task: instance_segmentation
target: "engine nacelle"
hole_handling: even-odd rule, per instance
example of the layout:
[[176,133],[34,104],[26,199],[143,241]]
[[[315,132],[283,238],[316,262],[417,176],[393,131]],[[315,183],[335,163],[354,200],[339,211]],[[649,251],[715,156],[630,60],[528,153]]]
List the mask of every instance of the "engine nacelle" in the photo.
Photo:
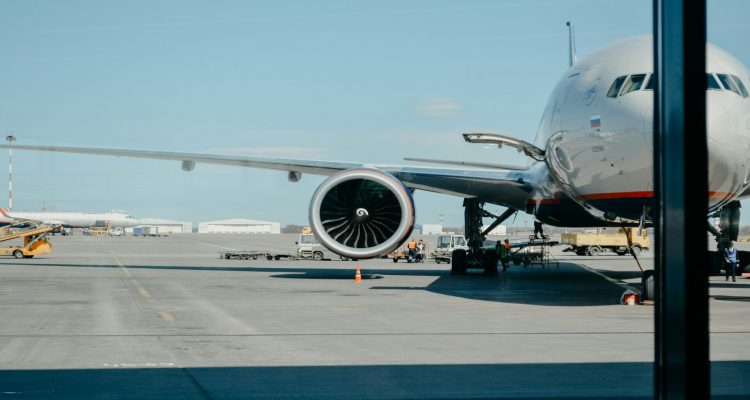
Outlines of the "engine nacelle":
[[311,200],[309,214],[310,225],[321,243],[333,252],[345,257],[360,259],[377,257],[386,254],[402,244],[411,233],[414,225],[415,217],[414,203],[410,190],[399,180],[386,172],[370,169],[353,169],[340,172],[331,176],[318,187]]

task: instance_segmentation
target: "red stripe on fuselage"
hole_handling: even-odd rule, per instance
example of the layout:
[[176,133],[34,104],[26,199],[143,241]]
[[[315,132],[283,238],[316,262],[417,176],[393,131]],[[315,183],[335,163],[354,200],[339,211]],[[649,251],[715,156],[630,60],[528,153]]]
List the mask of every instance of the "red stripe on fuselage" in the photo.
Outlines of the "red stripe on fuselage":
[[[582,195],[579,197],[584,200],[598,200],[617,199],[640,198],[653,198],[654,194],[653,191],[636,191],[632,192],[624,192],[598,193]],[[709,198],[727,198],[734,195],[730,193],[724,192],[709,191],[708,194]],[[559,197],[549,199],[541,199],[540,204],[555,204],[560,202]]]

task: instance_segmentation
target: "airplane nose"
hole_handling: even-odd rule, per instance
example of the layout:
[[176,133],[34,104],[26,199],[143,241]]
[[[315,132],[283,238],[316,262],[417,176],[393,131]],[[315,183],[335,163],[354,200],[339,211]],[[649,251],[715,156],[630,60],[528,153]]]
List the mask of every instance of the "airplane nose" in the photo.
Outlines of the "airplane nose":
[[707,124],[709,161],[708,170],[710,186],[710,206],[721,205],[727,200],[732,199],[747,188],[750,178],[750,155],[743,150],[750,146],[750,132],[744,130],[743,120],[748,117],[741,112],[741,97],[730,92],[708,93],[707,99]]

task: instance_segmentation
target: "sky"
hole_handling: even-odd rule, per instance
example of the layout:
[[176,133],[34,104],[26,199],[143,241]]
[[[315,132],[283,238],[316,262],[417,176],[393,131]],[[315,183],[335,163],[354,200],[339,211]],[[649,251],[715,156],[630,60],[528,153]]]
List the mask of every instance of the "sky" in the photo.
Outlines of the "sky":
[[[387,1],[371,2],[329,1],[68,1],[3,2],[0,9],[0,130],[14,133],[18,144],[124,148],[328,160],[406,164],[403,157],[414,157],[522,164],[526,161],[513,150],[465,143],[459,134],[470,131],[493,131],[532,141],[550,91],[568,67],[566,19],[575,22],[579,58],[615,40],[652,32],[650,1],[600,0]],[[137,218],[156,217],[196,222],[239,217],[306,225],[309,198],[325,177],[304,175],[300,182],[290,183],[283,172],[198,164],[193,172],[183,172],[177,162],[16,151],[13,155],[14,210],[100,211],[125,210]],[[750,24],[743,19],[750,14],[750,2],[739,0],[709,0],[709,39],[750,66]],[[460,198],[416,191],[417,223],[464,224]],[[7,176],[7,154],[0,152],[0,177]],[[7,205],[7,186],[0,183],[0,205]],[[523,215],[510,224],[530,224]],[[743,223],[750,224],[750,212],[745,212]],[[490,205],[491,213],[503,210]]]

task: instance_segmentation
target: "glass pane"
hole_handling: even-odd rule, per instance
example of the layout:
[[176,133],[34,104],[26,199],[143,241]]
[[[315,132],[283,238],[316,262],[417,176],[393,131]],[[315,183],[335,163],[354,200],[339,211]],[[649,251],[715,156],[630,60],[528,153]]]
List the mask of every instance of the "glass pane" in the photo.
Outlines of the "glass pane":
[[737,86],[731,78],[726,74],[717,74],[717,76],[721,83],[724,88],[737,94],[740,95],[740,92]]
[[639,90],[645,79],[646,75],[644,74],[637,74],[630,76],[627,82],[623,87],[621,95],[624,95],[630,92],[634,91]]
[[617,97],[618,94],[627,76],[621,76],[615,79],[607,93],[607,97]]
[[[652,90],[617,98],[631,75],[626,92],[641,90],[651,72],[652,1],[537,0],[274,1],[134,1],[6,2],[0,15],[3,68],[0,74],[2,129],[16,131],[13,146],[16,211],[43,208],[92,212],[123,207],[131,216],[193,221],[198,231],[158,239],[81,237],[83,228],[74,228],[72,237],[54,237],[51,254],[30,259],[0,254],[0,386],[3,392],[54,398],[316,398],[320,399],[415,398],[642,398],[652,395],[653,306],[638,304],[642,275],[633,253],[646,271],[653,268],[652,234],[625,236],[611,221],[637,226],[651,202]],[[293,243],[317,244],[309,230],[311,196],[329,176],[351,169],[367,171],[393,187],[356,179],[318,194],[325,211],[315,234],[356,248],[371,248],[400,231],[427,242],[427,258],[405,260],[404,242],[384,258],[341,260],[335,253],[305,253]],[[477,129],[505,136],[503,144],[467,142],[461,133]],[[22,150],[20,145],[88,149],[121,157]],[[508,240],[508,248],[481,241],[483,229],[497,220],[491,216],[509,215],[487,240]],[[0,156],[0,199],[9,194],[4,147]],[[413,199],[417,214],[405,213],[392,189]],[[431,251],[454,244],[473,249],[445,255]],[[428,225],[440,225],[439,234],[426,234]],[[569,36],[567,19],[573,18],[575,33]],[[423,156],[430,164],[403,160]],[[281,225],[285,233],[269,233]]]
[[744,98],[748,97],[748,91],[746,87],[742,81],[739,77],[735,75],[731,75],[731,76],[739,89],[741,94]]
[[648,78],[648,81],[644,88],[644,90],[654,90],[655,84],[655,74],[650,74]]
[[707,75],[707,88],[710,90],[721,90],[721,87],[716,79],[713,74],[709,73]]
[[[721,208],[710,221],[722,235],[718,241],[710,236],[708,246],[712,256],[709,280],[709,318],[712,394],[716,398],[750,398],[750,388],[744,380],[737,380],[735,376],[747,376],[750,372],[750,350],[734,344],[750,341],[750,320],[747,316],[750,282],[750,221],[749,205],[746,200],[750,181],[748,162],[750,127],[750,103],[747,97],[747,83],[750,78],[750,49],[747,45],[747,39],[750,35],[750,23],[747,18],[750,8],[750,3],[738,0],[707,0],[708,59],[707,70],[714,72],[726,91],[719,93],[709,93],[708,104],[709,154],[709,190],[714,194],[721,185],[733,182],[727,191],[733,198],[739,194],[737,203],[731,203]],[[716,194],[708,195],[713,204],[720,200]]]

